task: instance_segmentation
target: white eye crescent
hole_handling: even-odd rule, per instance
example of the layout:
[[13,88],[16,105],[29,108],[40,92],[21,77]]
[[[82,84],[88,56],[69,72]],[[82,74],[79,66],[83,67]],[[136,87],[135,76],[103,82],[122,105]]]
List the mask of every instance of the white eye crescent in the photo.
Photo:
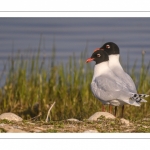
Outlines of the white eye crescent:
[[97,53],[97,57],[100,57],[102,55],[98,54]]
[[111,45],[106,45],[106,49],[107,47],[109,50],[110,46]]

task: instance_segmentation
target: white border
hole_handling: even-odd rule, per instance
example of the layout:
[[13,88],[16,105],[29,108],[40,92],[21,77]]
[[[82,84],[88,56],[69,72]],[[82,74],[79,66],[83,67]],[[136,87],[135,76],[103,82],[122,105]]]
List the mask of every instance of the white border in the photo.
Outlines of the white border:
[[[90,1],[92,0],[78,0],[74,1],[66,0],[41,0],[43,1],[37,0],[26,0],[19,1],[21,0],[15,0],[11,1],[6,0],[1,2],[1,6],[0,17],[150,17],[149,5],[150,1],[146,0],[140,1],[128,1],[112,0],[114,1],[106,0],[96,0]],[[56,146],[62,149],[65,141],[65,146],[70,146],[71,149],[78,147],[78,149],[87,149],[91,148],[98,149],[111,149],[119,146],[121,150],[122,150],[128,147],[134,148],[139,148],[139,144],[143,146],[145,150],[148,142],[149,144],[150,134],[148,133],[89,133],[27,133],[21,134],[13,133],[15,134],[9,133],[1,133],[0,136],[1,144],[1,148],[6,148],[7,146],[11,149],[16,149],[19,147],[22,149],[28,148],[32,149],[32,147],[35,149],[44,148],[55,149],[55,145]],[[82,141],[78,145],[77,142],[73,139],[77,139],[77,141]],[[53,138],[57,142],[51,142]],[[68,139],[66,141],[58,139]],[[86,139],[86,144],[82,139]],[[124,142],[125,138],[129,141]],[[100,147],[96,147],[99,143]],[[14,141],[15,138],[18,141]],[[23,142],[25,138],[26,142]],[[40,141],[37,139],[43,139]],[[51,139],[49,142],[47,139]],[[95,139],[90,141],[89,139]],[[150,148],[147,146],[148,150]],[[79,11],[81,12],[74,12]],[[36,141],[33,140],[36,139]],[[135,141],[132,140],[135,139]],[[26,144],[29,143],[29,145]]]
[[14,0],[12,1],[8,0],[4,0],[6,1],[1,1],[1,11],[149,11],[150,1],[146,0],[141,0],[143,1],[137,0],[138,1],[126,0],[122,0],[124,1],[118,0],[20,0]]
[[22,139],[20,138],[26,139],[30,138],[31,139],[150,139],[150,134],[148,133],[18,133],[1,133],[0,135],[0,139],[18,139]]
[[0,12],[0,17],[150,17],[150,12]]

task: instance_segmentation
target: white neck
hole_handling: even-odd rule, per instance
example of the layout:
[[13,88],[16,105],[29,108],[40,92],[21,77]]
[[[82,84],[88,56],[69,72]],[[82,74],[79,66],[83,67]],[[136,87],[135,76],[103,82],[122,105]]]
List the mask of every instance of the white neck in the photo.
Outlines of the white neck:
[[118,54],[114,55],[109,55],[109,67],[112,69],[117,67],[118,68],[123,70],[123,69],[121,65],[119,59],[120,55]]
[[93,78],[92,81],[98,76],[107,72],[108,71],[110,71],[110,69],[108,65],[108,61],[106,61],[95,65],[94,70]]

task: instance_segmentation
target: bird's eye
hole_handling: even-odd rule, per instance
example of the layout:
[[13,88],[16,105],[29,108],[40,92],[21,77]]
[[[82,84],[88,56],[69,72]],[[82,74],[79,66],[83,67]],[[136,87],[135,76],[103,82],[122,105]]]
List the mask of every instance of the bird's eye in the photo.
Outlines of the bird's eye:
[[110,45],[106,45],[106,48],[109,49],[110,47]]
[[98,54],[97,53],[97,57],[100,57],[102,55]]

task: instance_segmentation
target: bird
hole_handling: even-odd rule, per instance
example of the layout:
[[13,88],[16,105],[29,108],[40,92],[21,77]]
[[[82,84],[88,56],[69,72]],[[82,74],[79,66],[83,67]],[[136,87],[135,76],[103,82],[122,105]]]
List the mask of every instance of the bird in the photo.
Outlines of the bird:
[[[139,94],[131,92],[130,91],[124,82],[117,76],[114,73],[110,68],[109,65],[109,57],[106,51],[104,50],[98,50],[94,52],[91,57],[86,60],[87,64],[88,63],[92,61],[95,61],[96,63],[94,67],[94,71],[92,80],[91,85],[91,90],[93,94],[97,99],[101,101],[103,105],[122,106],[126,104],[137,106],[139,106],[142,104],[140,103],[142,100],[147,101],[141,98],[141,94]],[[115,109],[115,117],[116,115],[117,109]],[[149,96],[144,94],[143,93],[144,97],[145,97]],[[123,113],[122,116],[123,118]]]
[[[103,50],[108,53],[109,59],[109,66],[110,68],[114,73],[116,75],[122,80],[123,80],[127,87],[130,91],[131,92],[136,93],[137,95],[137,90],[135,84],[130,76],[126,73],[121,65],[119,60],[120,54],[120,50],[117,44],[113,42],[106,42],[102,47],[98,48],[95,49],[94,52],[99,50]],[[144,94],[139,95],[142,97],[148,97]],[[124,111],[124,104],[122,107],[122,115]],[[147,102],[144,100],[144,99],[140,101],[142,102]],[[116,106],[115,109],[117,109]]]

